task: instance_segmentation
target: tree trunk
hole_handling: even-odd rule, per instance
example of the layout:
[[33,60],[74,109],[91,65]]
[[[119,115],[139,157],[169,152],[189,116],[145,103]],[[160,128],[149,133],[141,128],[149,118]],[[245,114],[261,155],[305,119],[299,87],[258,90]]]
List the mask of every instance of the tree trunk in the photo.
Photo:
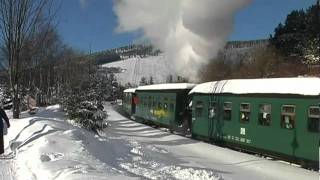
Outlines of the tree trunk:
[[18,93],[15,92],[14,94],[13,101],[13,118],[18,119],[20,114],[20,99]]

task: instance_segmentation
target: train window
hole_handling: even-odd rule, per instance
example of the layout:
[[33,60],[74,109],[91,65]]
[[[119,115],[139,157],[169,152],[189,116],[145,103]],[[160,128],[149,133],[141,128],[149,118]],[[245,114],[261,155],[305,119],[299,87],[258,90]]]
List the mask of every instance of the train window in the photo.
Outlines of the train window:
[[195,108],[195,116],[198,117],[202,117],[203,106],[203,102],[201,101],[197,101]]
[[240,122],[243,123],[248,123],[250,120],[250,104],[248,103],[241,103],[240,106]]
[[295,125],[295,106],[293,105],[283,105],[281,111],[281,127],[285,129],[294,129]]
[[208,115],[209,118],[214,118],[216,113],[216,102],[214,101],[211,101],[209,102]]
[[312,106],[309,108],[308,115],[308,130],[311,132],[320,132],[320,107],[316,106]]
[[259,107],[258,124],[262,126],[270,126],[271,124],[271,104],[260,104]]
[[173,112],[174,110],[174,105],[175,104],[171,103],[169,105],[169,111]]
[[223,115],[223,119],[229,121],[231,120],[232,108],[232,103],[230,102],[225,102],[223,106],[223,111],[224,109]]
[[161,109],[162,109],[162,103],[159,102],[158,104],[158,108]]

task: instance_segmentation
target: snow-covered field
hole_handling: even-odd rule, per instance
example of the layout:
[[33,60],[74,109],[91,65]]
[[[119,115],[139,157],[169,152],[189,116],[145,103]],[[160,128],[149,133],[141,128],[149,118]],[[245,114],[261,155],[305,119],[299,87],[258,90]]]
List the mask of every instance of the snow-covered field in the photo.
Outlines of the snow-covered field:
[[144,58],[136,57],[123,60],[111,63],[104,64],[102,67],[119,67],[123,70],[122,71],[121,73],[117,73],[115,74],[118,81],[119,82],[124,85],[125,84],[129,82],[132,84],[139,85],[139,83],[142,77],[145,77],[147,81],[152,76],[154,83],[162,83],[166,82],[168,75],[172,75],[174,78],[176,75],[175,70],[171,62],[167,59],[165,55],[160,55],[158,56],[151,56]]
[[53,106],[41,109],[36,115],[29,117],[26,113],[22,114],[23,118],[11,120],[12,126],[9,130],[9,134],[5,138],[6,156],[0,156],[0,180],[15,179],[95,179],[200,179],[211,179],[215,180],[228,179],[264,179],[317,180],[319,176],[318,172],[309,171],[283,162],[266,159],[197,141],[169,133],[164,129],[155,129],[128,119],[115,112],[111,105],[107,104],[106,109],[109,114],[108,120],[111,126],[106,129],[98,135],[79,128],[66,120],[58,106]]

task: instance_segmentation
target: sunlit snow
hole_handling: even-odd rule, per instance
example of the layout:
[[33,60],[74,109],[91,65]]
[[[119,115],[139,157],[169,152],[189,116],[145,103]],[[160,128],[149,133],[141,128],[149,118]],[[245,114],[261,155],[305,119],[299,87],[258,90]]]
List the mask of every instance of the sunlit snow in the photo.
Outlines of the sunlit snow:
[[[27,113],[22,113],[22,119],[12,119],[8,135],[5,138],[5,155],[0,155],[0,180],[17,179],[25,180],[48,179],[59,179],[63,180],[76,179],[181,179],[191,180],[196,179],[245,179],[298,179],[318,179],[317,173],[279,161],[270,160],[220,147],[172,134],[163,129],[157,129],[129,120],[113,110],[112,106],[108,104],[105,107],[109,115],[108,120],[110,126],[98,134],[82,129],[69,123],[58,105],[40,109],[36,115],[30,117]],[[13,116],[8,111],[9,117]]]

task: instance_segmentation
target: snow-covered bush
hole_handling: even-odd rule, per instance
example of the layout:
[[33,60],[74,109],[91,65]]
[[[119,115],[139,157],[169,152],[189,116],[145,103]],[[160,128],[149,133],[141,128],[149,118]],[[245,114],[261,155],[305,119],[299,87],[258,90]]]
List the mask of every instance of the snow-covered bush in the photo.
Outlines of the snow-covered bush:
[[83,127],[87,129],[97,131],[95,130],[100,130],[106,127],[107,112],[103,111],[103,107],[101,103],[101,102],[96,101],[92,101],[86,100],[86,99],[85,95],[77,95],[73,94],[75,95],[68,96],[65,100],[63,104],[64,109],[67,113],[70,118]]
[[74,121],[80,124],[87,129],[92,130],[100,130],[106,127],[106,123],[107,113],[101,109],[97,108],[95,105],[91,104],[87,104],[84,106],[82,105],[78,110],[76,119]]
[[86,80],[79,81],[78,83],[70,87],[66,87],[61,97],[61,103],[70,118],[83,127],[90,130],[100,130],[106,127],[106,123],[107,113],[103,111],[103,107],[102,102],[106,100],[106,98],[112,95],[113,81],[109,81],[108,76],[102,76],[94,73],[91,77]]

